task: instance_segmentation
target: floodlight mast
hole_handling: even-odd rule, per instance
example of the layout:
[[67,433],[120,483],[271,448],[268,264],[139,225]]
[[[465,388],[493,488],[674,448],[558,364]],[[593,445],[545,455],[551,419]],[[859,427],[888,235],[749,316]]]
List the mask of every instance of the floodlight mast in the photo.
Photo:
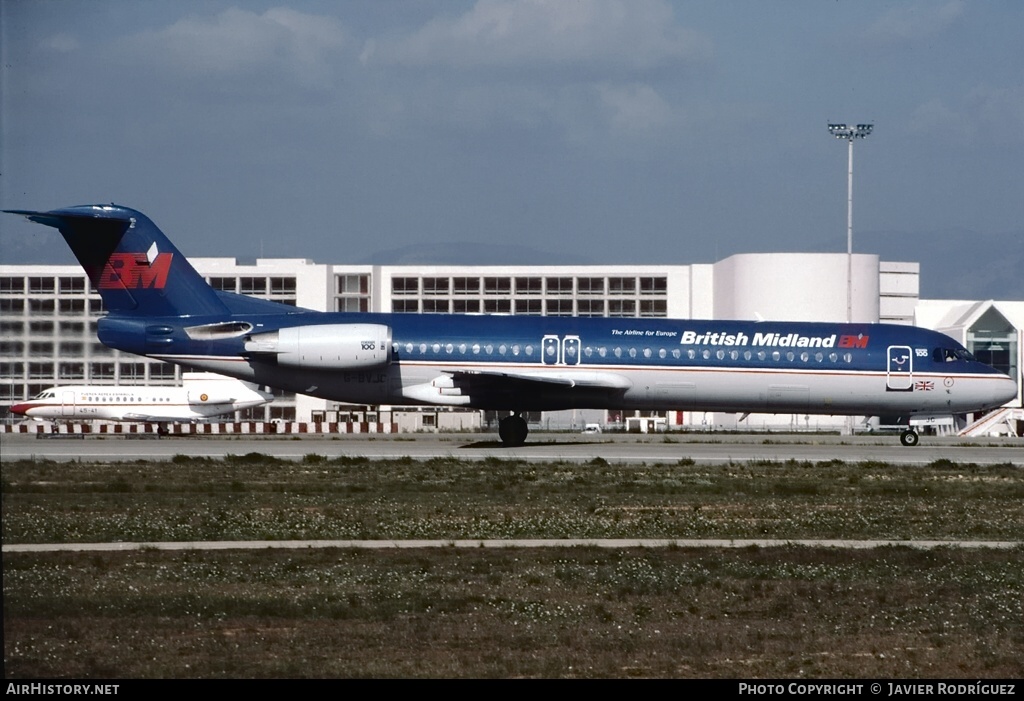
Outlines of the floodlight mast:
[[861,124],[851,125],[836,123],[830,123],[827,128],[836,139],[846,139],[848,143],[848,201],[847,236],[847,322],[853,322],[852,303],[852,261],[853,239],[853,142],[859,138],[865,138],[872,133],[874,124]]

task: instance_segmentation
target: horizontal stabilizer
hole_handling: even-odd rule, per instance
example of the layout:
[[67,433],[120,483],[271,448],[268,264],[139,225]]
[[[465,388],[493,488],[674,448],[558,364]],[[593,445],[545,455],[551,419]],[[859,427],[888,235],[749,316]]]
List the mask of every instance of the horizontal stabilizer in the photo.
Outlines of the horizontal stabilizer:
[[100,294],[107,312],[150,316],[194,316],[227,314],[228,310],[221,299],[150,219],[136,210],[116,205],[83,205],[44,212],[27,210],[4,210],[5,212],[24,216],[31,221],[58,229],[85,271],[93,288]]

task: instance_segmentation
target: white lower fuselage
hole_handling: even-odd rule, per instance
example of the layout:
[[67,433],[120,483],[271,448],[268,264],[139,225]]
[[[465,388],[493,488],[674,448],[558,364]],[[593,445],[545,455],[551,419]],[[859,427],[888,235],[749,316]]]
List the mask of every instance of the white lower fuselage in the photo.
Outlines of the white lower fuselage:
[[[451,381],[451,363],[407,361],[377,370],[331,372],[273,368],[276,385],[315,396],[365,404],[425,404],[530,410],[571,408],[683,410],[765,413],[802,413],[849,415],[895,414],[921,416],[939,416],[976,411],[992,405],[992,398],[1003,396],[1013,389],[1011,379],[997,374],[954,372],[897,372],[811,368],[804,370],[724,367],[716,368],[646,367],[608,365],[540,366],[533,364],[458,364],[459,373],[511,373],[566,380],[564,385],[539,385],[512,404],[503,399],[478,401],[471,390]],[[257,382],[265,381],[264,369],[245,358],[201,357],[188,357],[187,364]],[[574,379],[596,376],[617,378],[621,390],[590,389],[581,382],[571,386]],[[167,357],[171,362],[183,359]]]

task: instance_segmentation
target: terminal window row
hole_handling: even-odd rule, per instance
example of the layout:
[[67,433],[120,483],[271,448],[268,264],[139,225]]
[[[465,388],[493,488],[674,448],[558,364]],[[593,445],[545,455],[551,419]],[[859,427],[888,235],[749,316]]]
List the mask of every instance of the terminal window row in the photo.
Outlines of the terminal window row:
[[0,315],[7,316],[21,316],[26,310],[31,314],[86,314],[99,315],[105,313],[105,309],[100,298],[96,297],[88,298],[63,298],[59,299],[49,298],[31,298],[27,299],[13,298],[0,298]]
[[667,295],[667,277],[551,277],[531,276],[509,277],[426,277],[404,276],[392,278],[392,295],[472,295],[512,295],[550,295],[633,295],[638,293],[642,295]]
[[85,294],[89,288],[85,276],[38,276],[24,277],[0,276],[0,295],[23,295],[27,292],[31,295],[74,294]]
[[219,276],[208,278],[208,282],[215,290],[244,294],[264,295],[269,294],[273,296],[282,295],[296,295],[296,277],[238,276]]
[[31,362],[5,361],[0,363],[0,378],[20,380],[25,378],[27,373],[28,379],[50,380],[55,379],[84,379],[113,381],[119,374],[122,379],[131,379],[140,380],[146,377],[146,366],[150,367],[148,377],[154,381],[173,381],[176,377],[176,366],[160,362],[150,363],[136,363],[94,362],[88,363],[80,361],[62,362]]
[[613,300],[531,299],[501,300],[393,299],[391,311],[401,313],[470,313],[563,316],[604,317],[667,317],[667,301],[661,300],[632,300]]
[[53,385],[50,384],[36,383],[32,384],[0,384],[0,403],[8,404],[17,401],[21,401],[36,396],[46,389]]
[[[545,276],[488,277],[443,276],[439,277],[392,277],[393,294],[419,294],[421,282],[424,294],[480,294],[482,289],[484,294],[512,294],[513,288],[516,294],[623,294],[667,294],[667,278],[662,276],[620,276],[598,277]],[[1,276],[0,281],[0,294],[85,294],[88,290],[87,278],[75,276]],[[296,278],[291,276],[209,276],[208,283],[217,290],[249,294],[291,295],[296,293]],[[369,275],[337,275],[338,294],[368,294]]]
[[[0,383],[0,403],[7,404],[28,399],[28,398],[35,397],[53,386],[52,382],[36,382],[25,384],[19,382],[14,384]],[[294,413],[294,406],[292,410]]]
[[96,342],[86,344],[78,341],[63,341],[56,343],[49,341],[29,341],[6,339],[0,339],[0,357],[8,358],[22,356],[27,350],[30,357],[53,357],[56,350],[59,357],[83,356],[87,347],[92,356],[108,356],[114,354],[114,350],[100,343]]
[[82,334],[88,329],[90,335],[95,335],[97,328],[96,320],[87,323],[83,321],[62,321],[58,323],[48,320],[31,321],[27,322],[11,320],[1,320],[0,325],[0,334],[7,336],[24,334],[27,328],[29,335],[51,335],[58,330],[61,335]]

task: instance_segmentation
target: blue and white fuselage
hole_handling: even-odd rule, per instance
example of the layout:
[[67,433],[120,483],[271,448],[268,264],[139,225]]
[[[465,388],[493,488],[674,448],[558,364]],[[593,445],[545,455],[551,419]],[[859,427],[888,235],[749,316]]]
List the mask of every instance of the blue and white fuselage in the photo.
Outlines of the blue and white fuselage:
[[[585,318],[292,312],[288,314],[243,314],[204,323],[176,318],[125,319],[108,317],[99,321],[99,340],[114,348],[329,399],[364,404],[434,404],[523,411],[581,408],[628,408],[790,413],[946,415],[986,409],[1003,403],[1016,391],[1009,378],[978,362],[949,337],[932,331],[906,326]],[[316,339],[305,346],[305,332],[318,328],[326,331],[325,349],[345,348],[336,339],[347,338],[351,347],[385,349],[375,354],[323,354]],[[190,339],[189,330],[214,328],[230,323],[232,338]],[[281,334],[292,330],[297,337],[296,352],[284,351]],[[160,327],[160,345],[156,348],[150,330]]]
[[[576,408],[696,410],[742,412],[935,416],[981,411],[997,407],[1017,395],[1014,381],[975,359],[955,340],[930,330],[898,325],[473,315],[336,313],[315,312],[211,289],[149,219],[135,210],[114,206],[86,206],[48,212],[16,212],[60,229],[99,291],[110,314],[98,322],[99,341],[112,348],[304,394],[350,403],[454,405],[514,412]],[[518,418],[502,427],[502,439],[514,445],[526,438],[525,422]]]

